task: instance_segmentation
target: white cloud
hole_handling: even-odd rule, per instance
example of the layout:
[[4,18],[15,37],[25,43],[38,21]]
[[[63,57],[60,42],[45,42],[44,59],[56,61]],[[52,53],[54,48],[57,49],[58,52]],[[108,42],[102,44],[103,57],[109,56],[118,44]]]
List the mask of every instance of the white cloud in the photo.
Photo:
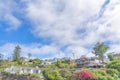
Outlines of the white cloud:
[[[57,57],[60,54],[62,55],[60,56],[65,56],[70,54],[71,57],[72,51],[74,51],[78,57],[81,55],[89,53],[90,56],[91,54],[90,52],[94,44],[99,41],[104,41],[112,43],[110,45],[111,48],[110,51],[118,51],[120,41],[120,35],[119,37],[120,31],[120,26],[119,28],[120,22],[120,1],[118,0],[73,0],[33,0],[22,0],[26,5],[25,12],[27,13],[25,13],[28,19],[33,23],[32,32],[34,35],[40,38],[50,39],[51,40],[51,44],[49,45],[42,45],[42,47],[34,47],[33,49],[33,45],[29,46],[22,45],[25,52],[28,52],[29,50],[34,53],[39,53],[39,52],[43,53],[47,53],[53,55]],[[60,49],[64,47],[65,51]],[[16,19],[15,19],[16,21],[18,20]],[[59,54],[55,54],[58,53],[60,53]]]
[[[113,1],[111,0],[110,4],[109,4],[104,12],[102,17],[96,21],[94,21],[95,25],[96,27],[97,25],[97,28],[95,32],[97,32],[95,33],[100,35],[98,35],[99,39],[100,39],[104,41],[108,41],[112,42],[112,44],[120,43],[119,38],[120,40],[120,35],[119,37],[120,31],[120,26],[119,28],[120,22],[119,24],[120,18],[119,19],[120,15],[119,12],[120,14],[119,9],[120,11],[120,0],[119,3],[117,1],[119,0]],[[117,3],[119,4],[116,4]]]
[[[18,7],[16,2],[14,0],[4,1],[6,0],[1,0],[0,3],[0,22],[8,25],[9,27],[6,28],[6,31],[15,30],[17,30],[20,26],[22,22],[15,16],[14,16],[17,11],[18,11]],[[4,27],[3,25],[2,27]]]
[[[72,57],[79,58],[83,55],[87,55],[89,52],[89,50],[88,50],[83,47],[78,46],[74,45],[75,46],[71,46],[67,47],[66,51],[64,52],[67,53],[67,56],[71,57],[74,58]],[[74,55],[73,56],[73,54],[74,54]]]
[[48,58],[46,57],[51,58],[53,58],[59,56],[59,52],[61,57],[63,54],[59,49],[59,48],[53,45],[48,45],[50,46],[46,45],[36,44],[38,43],[29,45],[19,44],[7,43],[5,44],[1,46],[0,47],[0,53],[2,53],[3,54],[5,58],[12,57],[12,56],[14,52],[15,47],[18,45],[21,47],[21,56],[27,57],[28,52],[29,53],[32,53],[32,57],[36,57],[40,58],[45,55],[49,55],[50,53],[50,56],[45,57]]
[[[26,11],[27,11],[27,15],[33,23],[35,25],[32,30],[33,33],[39,37],[43,37],[46,38],[48,37],[53,40],[52,42],[53,44],[57,44],[56,46],[62,47],[66,45],[70,45],[66,48],[66,51],[71,51],[69,50],[75,49],[76,51],[74,52],[81,54],[83,54],[81,52],[85,53],[89,52],[91,48],[89,49],[85,47],[89,46],[93,46],[96,42],[101,41],[109,41],[114,44],[118,42],[120,43],[119,38],[120,40],[120,35],[119,37],[120,31],[120,26],[119,28],[120,22],[119,24],[120,18],[119,19],[120,15],[120,1],[118,0],[98,0],[100,1],[92,0],[91,1],[85,0],[65,0],[67,1],[61,0],[55,0],[57,1],[51,0],[42,0],[40,1],[38,0],[33,1],[28,1]],[[68,50],[69,46],[71,48]]]
[[[56,44],[56,46],[62,47],[68,45],[73,48],[72,46],[77,49],[76,52],[77,53],[79,53],[81,48],[83,48],[83,50],[88,50],[84,48],[87,46],[85,45],[93,44],[100,38],[95,35],[100,35],[95,33],[95,27],[93,26],[89,26],[87,25],[90,18],[94,17],[94,16],[98,15],[102,5],[104,4],[105,0],[95,1],[97,0],[90,0],[92,1],[84,0],[65,0],[67,1],[61,0],[55,0],[57,1],[51,0],[45,0],[38,1],[40,0],[36,0],[34,1],[28,1],[26,2],[27,6],[26,10],[27,14],[27,17],[33,22],[34,26],[32,30],[32,31],[36,36],[45,38],[49,38],[52,40],[52,44]],[[78,45],[80,47],[78,50]],[[92,28],[93,30],[91,30]],[[76,45],[77,47],[75,47]]]
[[9,22],[7,23],[11,26],[6,29],[8,31],[12,30],[16,30],[20,27],[21,23],[15,16],[9,15],[5,15],[4,18],[6,22]]
[[87,29],[86,25],[83,25],[83,23],[89,19],[91,17],[97,14],[98,14],[99,10],[100,10],[101,6],[104,2],[104,0],[99,1],[91,0],[93,1],[81,0],[74,0],[76,1],[69,0],[63,1],[65,0],[56,0],[58,1],[49,0],[43,1],[45,0],[38,1],[40,0],[35,0],[34,2],[32,1],[28,1],[27,7],[28,6],[26,10],[28,13],[27,15],[35,25],[33,28],[33,33],[38,36],[41,37],[49,37],[53,40],[58,42],[58,39],[60,44],[74,44],[79,43],[81,37],[84,38],[84,36],[80,35],[85,33],[77,34],[75,31],[84,29],[83,30]]
[[8,56],[7,57],[9,56],[9,58],[11,54],[12,56],[15,45],[13,44],[6,44],[2,46],[0,46],[0,54],[1,52],[4,56],[4,57]]

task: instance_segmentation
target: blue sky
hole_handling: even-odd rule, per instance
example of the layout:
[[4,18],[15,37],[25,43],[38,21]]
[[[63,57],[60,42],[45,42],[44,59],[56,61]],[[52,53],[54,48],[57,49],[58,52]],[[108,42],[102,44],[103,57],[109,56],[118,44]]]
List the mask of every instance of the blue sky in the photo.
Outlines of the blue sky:
[[27,23],[28,24],[24,23],[23,23],[19,29],[17,30],[6,31],[5,26],[7,28],[8,25],[4,24],[1,25],[5,27],[1,27],[0,32],[0,38],[1,40],[0,45],[2,45],[6,43],[10,43],[25,44],[37,43],[41,42],[39,43],[43,42],[44,44],[44,41],[40,38],[38,38],[32,34],[30,28],[28,28],[32,25],[30,25]]
[[36,57],[44,59],[44,58],[65,57],[72,57],[72,53],[75,53],[76,58],[78,58],[82,55],[90,56],[94,56],[91,52],[93,46],[98,42],[105,42],[108,46],[109,44],[110,48],[107,53],[112,52],[120,52],[120,35],[119,37],[120,31],[119,23],[120,19],[120,1],[118,0],[98,0],[100,1],[93,0],[89,1],[89,0],[40,0],[9,0],[0,0],[0,53],[4,54],[5,58],[12,56],[13,52],[15,46],[19,44],[22,49],[21,56],[27,57],[28,52],[32,53],[32,57],[34,58]]

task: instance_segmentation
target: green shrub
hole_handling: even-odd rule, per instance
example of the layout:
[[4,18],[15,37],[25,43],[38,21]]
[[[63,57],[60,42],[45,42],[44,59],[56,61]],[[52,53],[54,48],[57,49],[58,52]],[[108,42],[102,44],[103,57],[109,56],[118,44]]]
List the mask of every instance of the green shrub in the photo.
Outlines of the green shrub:
[[106,76],[107,74],[105,70],[93,70],[93,73],[97,76]]
[[106,69],[106,73],[112,75],[114,74],[119,75],[119,72],[117,70],[113,69]]
[[105,77],[108,79],[106,80],[117,80],[118,78],[115,79],[115,78],[109,75]]
[[111,69],[107,69],[105,70],[93,70],[93,73],[97,76],[98,80],[118,80],[119,72],[117,70]]
[[71,71],[63,69],[64,70],[60,70],[59,72],[64,79],[65,80],[70,80],[70,77],[72,73]]
[[29,77],[35,78],[39,78],[40,77],[40,73],[39,75],[37,74],[28,74]]
[[98,78],[98,80],[108,80],[106,76],[97,76]]
[[107,68],[106,73],[111,76],[116,80],[118,79],[119,73],[117,70],[113,69],[108,69]]
[[120,60],[113,60],[115,61],[110,61],[112,62],[108,63],[106,67],[108,68],[115,69],[120,72]]
[[49,80],[63,80],[62,76],[61,75],[58,70],[45,70],[43,73],[46,79]]

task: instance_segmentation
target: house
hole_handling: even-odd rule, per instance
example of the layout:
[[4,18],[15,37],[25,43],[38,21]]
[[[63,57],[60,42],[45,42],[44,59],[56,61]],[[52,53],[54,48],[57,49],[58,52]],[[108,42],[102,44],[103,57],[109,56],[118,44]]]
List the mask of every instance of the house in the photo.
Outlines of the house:
[[111,52],[113,53],[109,53],[108,56],[109,60],[120,60],[120,53]]
[[113,53],[115,52],[108,54],[112,56],[114,60],[120,60],[120,53]]
[[21,74],[40,74],[40,71],[38,67],[32,68],[34,67],[19,67],[12,66],[9,68],[7,68],[6,67],[5,72],[8,72],[12,74],[18,73]]
[[119,60],[120,60],[120,54],[118,53],[119,54],[114,54],[113,57],[114,59]]
[[40,71],[38,67],[34,68],[28,67],[21,67],[20,70],[20,74],[40,74]]
[[61,59],[59,58],[53,58],[52,61],[53,63],[58,61],[59,60]]
[[46,60],[42,60],[42,65],[47,65],[52,63],[52,60],[50,59],[44,59]]
[[98,68],[103,66],[103,64],[99,61],[98,57],[89,57],[91,58],[86,57],[82,57],[82,58],[76,60],[76,63],[78,67],[83,67],[96,68],[97,67]]
[[69,62],[74,59],[71,58],[69,57],[65,57],[60,59],[63,61],[65,61]]
[[26,57],[21,57],[22,60],[28,62],[30,59]]
[[13,66],[9,67],[11,68],[5,68],[4,72],[5,71],[6,72],[10,72],[8,73],[14,74],[18,72],[17,68],[16,68]]

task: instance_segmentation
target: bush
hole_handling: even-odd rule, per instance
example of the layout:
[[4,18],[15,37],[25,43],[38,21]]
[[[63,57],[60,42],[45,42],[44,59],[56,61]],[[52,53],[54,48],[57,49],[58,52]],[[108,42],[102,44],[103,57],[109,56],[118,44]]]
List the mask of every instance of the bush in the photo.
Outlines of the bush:
[[116,77],[118,78],[119,72],[117,70],[113,69],[107,69],[106,72],[108,74],[111,76]]
[[98,80],[108,80],[106,76],[98,76]]
[[70,77],[72,73],[71,71],[63,69],[64,70],[60,70],[59,72],[64,79],[65,80],[70,80]]
[[107,74],[105,70],[93,70],[94,74],[104,76],[108,75]]
[[117,70],[111,69],[108,69],[104,70],[93,70],[93,73],[97,76],[98,80],[117,80],[118,78],[119,72]]
[[118,80],[119,72],[117,70],[111,69],[107,69],[103,70],[83,70],[79,72],[72,74],[71,79],[72,80]]
[[49,80],[63,80],[62,76],[61,75],[58,70],[45,70],[43,73],[46,79]]
[[28,74],[29,77],[35,78],[39,78],[40,77],[40,73],[39,75],[37,74]]
[[90,71],[88,70],[85,70],[75,73],[71,76],[72,80],[96,80],[96,76]]
[[120,72],[120,60],[116,60],[114,61],[110,61],[112,62],[108,63],[106,67],[108,68],[115,69]]

